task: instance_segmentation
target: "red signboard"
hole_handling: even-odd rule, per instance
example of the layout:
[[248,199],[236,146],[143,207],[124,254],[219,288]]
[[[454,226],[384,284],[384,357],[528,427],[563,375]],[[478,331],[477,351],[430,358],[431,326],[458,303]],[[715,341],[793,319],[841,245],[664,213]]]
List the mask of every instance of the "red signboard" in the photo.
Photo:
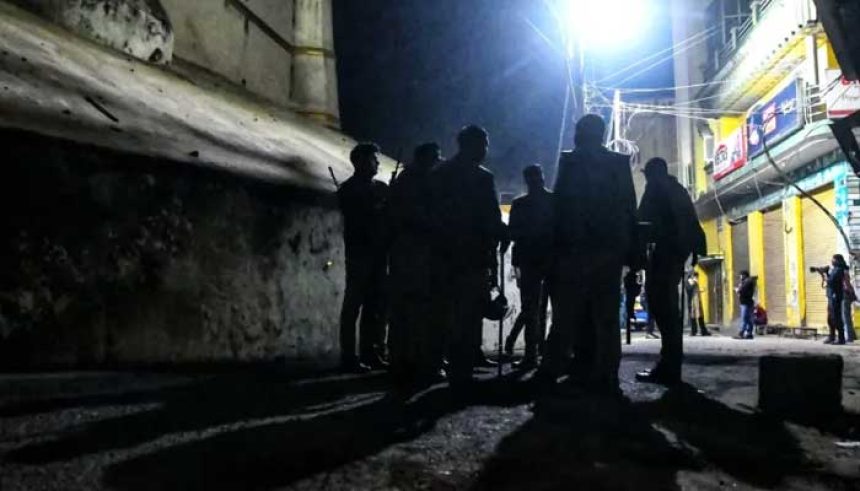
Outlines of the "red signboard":
[[720,141],[716,148],[714,158],[714,169],[713,176],[716,181],[721,179],[745,165],[747,161],[747,157],[746,132],[742,126]]

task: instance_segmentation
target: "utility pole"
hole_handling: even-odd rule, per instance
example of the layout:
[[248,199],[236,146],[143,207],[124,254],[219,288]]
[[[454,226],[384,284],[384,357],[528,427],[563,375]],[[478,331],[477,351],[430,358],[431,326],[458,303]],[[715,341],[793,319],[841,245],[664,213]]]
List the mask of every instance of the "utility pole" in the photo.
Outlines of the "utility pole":
[[613,126],[612,139],[613,142],[619,142],[622,137],[622,129],[621,127],[623,119],[622,114],[622,109],[621,92],[617,88],[614,92],[612,110],[612,128]]

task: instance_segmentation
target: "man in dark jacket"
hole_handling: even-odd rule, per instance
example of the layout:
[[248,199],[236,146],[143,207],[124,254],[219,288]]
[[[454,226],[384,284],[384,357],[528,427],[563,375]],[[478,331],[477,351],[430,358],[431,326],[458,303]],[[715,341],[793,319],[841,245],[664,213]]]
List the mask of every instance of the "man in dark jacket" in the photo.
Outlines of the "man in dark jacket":
[[824,344],[838,344],[842,345],[846,343],[845,333],[842,315],[842,304],[844,296],[845,275],[848,269],[848,266],[844,258],[840,253],[833,256],[830,268],[826,277],[826,288],[828,300],[828,320],[829,334]]
[[388,342],[392,372],[400,382],[428,381],[440,376],[443,354],[442,337],[433,321],[432,288],[432,215],[433,205],[430,194],[430,174],[441,161],[441,151],[438,144],[427,143],[415,148],[413,161],[405,166],[405,170],[392,182],[388,207],[389,226],[391,239],[389,262],[391,293],[390,325]]
[[738,296],[740,308],[741,326],[741,330],[735,339],[744,339],[751,340],[754,336],[754,311],[755,303],[754,298],[756,291],[757,281],[757,277],[752,277],[747,270],[742,270],[739,274],[739,284],[736,289]]
[[548,293],[545,282],[552,259],[553,205],[551,192],[545,188],[544,174],[541,166],[536,164],[525,168],[523,174],[528,190],[526,195],[516,198],[512,204],[509,222],[509,237],[514,243],[512,265],[517,271],[521,302],[521,312],[505,344],[506,351],[511,352],[520,332],[524,327],[526,349],[524,359],[518,368],[527,369],[537,366],[537,356],[544,342],[547,304],[546,300]]
[[545,357],[540,370],[540,381],[553,383],[568,364],[568,354],[572,345],[574,356],[572,380],[588,390],[598,393],[618,394],[618,370],[620,359],[620,332],[618,318],[622,269],[625,264],[630,264],[634,256],[636,239],[636,200],[628,156],[612,152],[602,146],[606,126],[601,117],[591,114],[583,117],[576,125],[575,150],[562,154],[554,193],[554,229],[555,263],[550,281],[553,320]]
[[700,225],[690,196],[681,184],[668,173],[667,163],[662,158],[653,158],[646,163],[644,170],[647,181],[646,189],[639,207],[639,220],[650,223],[648,242],[652,248],[647,267],[648,302],[661,333],[661,358],[654,369],[638,373],[636,377],[638,381],[666,384],[680,383],[683,355],[683,325],[679,302],[679,289],[687,261],[691,258],[694,266],[697,262],[697,257],[706,253],[705,235]]
[[[373,143],[361,143],[353,149],[349,157],[356,171],[339,189],[337,195],[344,222],[344,239],[346,254],[346,286],[340,321],[341,362],[343,370],[363,372],[371,368],[383,368],[385,364],[380,355],[385,337],[385,310],[384,293],[386,278],[386,247],[384,218],[388,187],[385,183],[373,179],[377,172],[379,164],[377,156],[379,148]],[[360,359],[356,357],[356,322],[361,313],[360,337]]]
[[437,307],[448,343],[448,354],[450,358],[452,383],[471,381],[473,367],[484,360],[482,349],[483,313],[489,297],[490,283],[495,280],[492,273],[497,267],[496,251],[505,230],[492,173],[482,166],[488,152],[489,140],[486,131],[476,125],[462,129],[458,136],[459,152],[451,160],[437,166],[431,175],[431,196],[434,209],[434,272],[436,276],[434,287],[437,293]]

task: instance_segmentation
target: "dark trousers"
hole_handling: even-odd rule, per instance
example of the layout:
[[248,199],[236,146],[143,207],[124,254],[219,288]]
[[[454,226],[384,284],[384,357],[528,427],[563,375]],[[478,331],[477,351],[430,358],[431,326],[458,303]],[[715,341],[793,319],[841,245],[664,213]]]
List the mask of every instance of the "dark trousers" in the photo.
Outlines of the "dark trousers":
[[440,334],[440,328],[434,321],[433,289],[432,280],[432,252],[427,244],[427,238],[422,236],[404,236],[395,241],[391,249],[389,261],[390,311],[388,341],[389,355],[392,371],[407,375],[419,373],[432,373],[442,366],[442,346],[443,338]]
[[489,296],[488,270],[481,268],[457,267],[438,260],[434,270],[436,299],[435,304],[441,330],[440,334],[447,344],[446,352],[449,359],[452,378],[456,380],[470,378],[477,354],[481,354],[484,309]]
[[681,374],[681,368],[683,360],[683,324],[679,302],[679,286],[683,275],[686,258],[679,255],[662,253],[658,247],[653,253],[647,269],[647,288],[648,304],[661,335],[661,357],[657,367],[658,371],[670,378],[679,378]]
[[700,317],[696,318],[690,318],[691,328],[691,332],[694,336],[700,332],[704,334],[709,332],[706,326],[705,322],[704,317]]
[[845,343],[845,337],[844,324],[842,316],[842,298],[835,299],[837,300],[829,299],[828,302],[828,320],[829,334],[828,339],[833,340],[837,340],[841,343]]
[[383,345],[385,337],[385,308],[386,266],[384,258],[348,257],[346,261],[346,285],[340,320],[341,362],[348,363],[356,361],[356,323],[360,314],[359,339],[359,350],[361,358],[368,358],[378,354]]
[[547,310],[549,301],[549,291],[546,284],[546,268],[531,266],[521,266],[520,271],[520,276],[518,284],[520,290],[521,312],[517,318],[509,337],[511,345],[515,342],[520,333],[525,329],[526,359],[535,359],[538,354],[543,352],[546,333]]
[[560,376],[569,365],[569,354],[572,348],[574,356],[572,376],[590,386],[609,388],[618,387],[618,371],[621,353],[618,313],[621,293],[620,288],[623,258],[620,254],[609,252],[566,252],[558,256],[550,283],[550,297],[553,307],[553,319],[541,371],[552,376]]

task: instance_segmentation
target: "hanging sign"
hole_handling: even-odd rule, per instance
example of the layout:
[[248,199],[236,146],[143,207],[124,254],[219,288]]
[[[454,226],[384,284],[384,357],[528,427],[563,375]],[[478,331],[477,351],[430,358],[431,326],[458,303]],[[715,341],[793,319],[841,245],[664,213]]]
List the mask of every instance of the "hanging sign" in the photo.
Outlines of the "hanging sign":
[[716,148],[714,158],[714,171],[713,176],[715,180],[719,180],[731,173],[744,166],[747,161],[745,134],[743,127],[734,131],[727,137],[720,141]]
[[748,155],[751,159],[764,151],[764,143],[771,147],[798,130],[803,126],[801,89],[800,80],[796,79],[772,98],[756,106],[751,110],[747,119],[748,145]]

